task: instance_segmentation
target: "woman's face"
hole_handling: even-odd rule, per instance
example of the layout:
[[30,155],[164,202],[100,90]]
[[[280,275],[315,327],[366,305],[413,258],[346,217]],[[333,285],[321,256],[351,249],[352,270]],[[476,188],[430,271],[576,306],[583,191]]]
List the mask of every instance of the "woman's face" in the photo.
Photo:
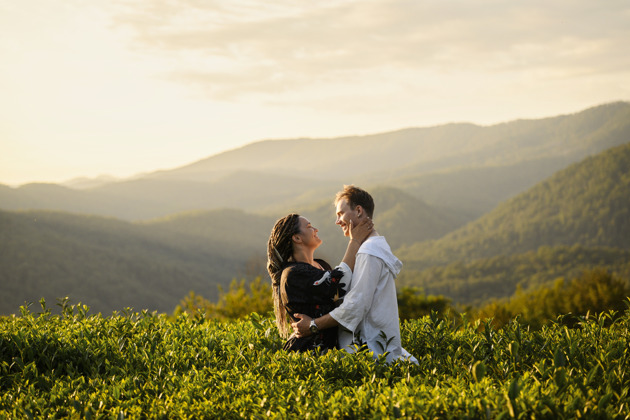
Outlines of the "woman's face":
[[310,221],[304,217],[300,216],[299,223],[300,229],[299,227],[300,232],[296,235],[300,237],[303,244],[308,247],[317,248],[323,241],[317,236],[318,229],[311,225]]

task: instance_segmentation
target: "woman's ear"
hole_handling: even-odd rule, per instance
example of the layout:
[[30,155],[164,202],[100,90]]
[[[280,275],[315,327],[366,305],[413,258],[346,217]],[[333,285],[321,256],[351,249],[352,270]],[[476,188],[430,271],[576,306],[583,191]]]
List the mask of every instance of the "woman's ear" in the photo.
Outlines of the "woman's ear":
[[300,235],[295,234],[295,235],[292,236],[292,238],[293,242],[297,243],[301,243],[302,239]]

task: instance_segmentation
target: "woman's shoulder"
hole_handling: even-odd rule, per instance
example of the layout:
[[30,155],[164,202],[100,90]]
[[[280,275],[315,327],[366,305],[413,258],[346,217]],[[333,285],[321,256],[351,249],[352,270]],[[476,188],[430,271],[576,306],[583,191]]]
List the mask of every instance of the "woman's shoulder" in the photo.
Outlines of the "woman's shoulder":
[[324,271],[308,263],[298,262],[291,263],[284,268],[282,272],[282,279],[286,281],[294,279],[300,279],[304,278],[308,279],[315,278],[319,278],[324,275],[326,271],[332,271],[330,265],[323,260],[316,260],[324,269]]
[[283,276],[285,275],[298,274],[307,272],[322,271],[315,267],[310,264],[302,262],[292,262],[283,268]]
[[332,268],[325,260],[321,259],[315,259],[315,261],[319,263],[322,268],[327,271],[331,271],[332,269]]

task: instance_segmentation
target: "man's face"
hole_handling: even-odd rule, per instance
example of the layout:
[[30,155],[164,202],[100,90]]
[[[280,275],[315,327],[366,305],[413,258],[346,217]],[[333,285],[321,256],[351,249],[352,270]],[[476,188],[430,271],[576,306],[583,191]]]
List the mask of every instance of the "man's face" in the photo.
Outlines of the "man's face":
[[353,225],[356,226],[359,220],[360,206],[356,206],[354,210],[351,207],[347,200],[348,199],[342,199],[336,203],[336,224],[340,226],[343,230],[344,236],[350,236],[350,221],[352,221]]

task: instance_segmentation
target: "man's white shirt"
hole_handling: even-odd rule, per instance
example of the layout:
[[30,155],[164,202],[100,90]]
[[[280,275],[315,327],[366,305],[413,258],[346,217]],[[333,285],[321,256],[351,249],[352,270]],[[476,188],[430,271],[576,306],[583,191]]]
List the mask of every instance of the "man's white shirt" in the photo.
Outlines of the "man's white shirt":
[[340,324],[339,331],[339,347],[349,352],[354,352],[355,334],[361,342],[367,344],[368,348],[376,355],[388,352],[387,361],[403,358],[417,363],[417,359],[402,348],[401,342],[395,279],[402,267],[402,262],[394,256],[387,242],[383,236],[374,236],[367,239],[361,246],[356,256],[355,269],[351,276],[345,274],[343,280],[346,285],[347,292],[341,305],[329,314]]

